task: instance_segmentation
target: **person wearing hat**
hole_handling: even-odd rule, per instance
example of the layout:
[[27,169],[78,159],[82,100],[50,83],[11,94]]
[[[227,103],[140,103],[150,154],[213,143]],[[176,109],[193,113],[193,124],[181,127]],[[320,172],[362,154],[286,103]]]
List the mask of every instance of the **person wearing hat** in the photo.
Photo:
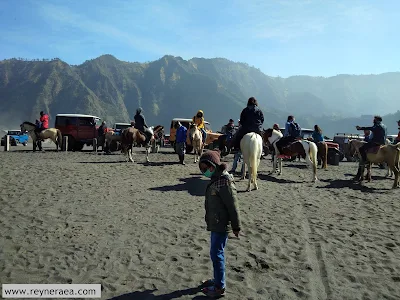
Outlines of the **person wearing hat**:
[[207,226],[207,230],[211,232],[210,257],[212,261],[214,273],[214,278],[204,282],[202,292],[210,297],[219,297],[224,295],[226,289],[225,270],[225,255],[224,251],[228,237],[228,233],[232,231],[237,238],[240,231],[240,219],[236,187],[234,181],[233,176],[226,171],[227,165],[220,162],[220,152],[217,150],[209,150],[200,157],[199,168],[202,174],[206,177],[212,179],[207,186],[205,194],[205,218]]
[[184,161],[185,155],[186,146],[187,132],[187,128],[184,126],[178,121],[179,122],[176,122],[174,126],[176,130],[176,151],[178,155],[180,163],[180,164],[185,165]]

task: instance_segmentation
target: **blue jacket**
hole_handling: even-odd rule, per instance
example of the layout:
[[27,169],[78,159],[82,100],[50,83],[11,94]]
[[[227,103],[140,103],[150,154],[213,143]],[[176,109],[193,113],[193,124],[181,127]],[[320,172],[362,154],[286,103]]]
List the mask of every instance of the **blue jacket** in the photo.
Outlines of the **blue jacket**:
[[259,107],[254,105],[250,105],[245,108],[241,113],[240,118],[240,123],[242,127],[242,131],[243,130],[247,132],[260,132],[263,130],[262,126],[264,121],[264,117],[262,112],[259,108]]
[[[291,136],[292,137],[297,138],[301,137],[301,129],[299,125],[297,123],[293,122],[288,122],[288,132],[287,136]],[[296,129],[297,128],[299,129]]]
[[369,142],[374,143],[380,145],[385,145],[387,136],[387,128],[384,124],[380,122],[376,122],[372,127],[361,127],[360,130],[370,130],[372,133],[372,137]]
[[187,138],[187,128],[185,126],[181,126],[177,129],[176,134],[176,143],[185,143]]
[[313,137],[314,142],[323,142],[324,140],[324,138],[322,134],[316,131],[315,130],[312,134],[312,139]]

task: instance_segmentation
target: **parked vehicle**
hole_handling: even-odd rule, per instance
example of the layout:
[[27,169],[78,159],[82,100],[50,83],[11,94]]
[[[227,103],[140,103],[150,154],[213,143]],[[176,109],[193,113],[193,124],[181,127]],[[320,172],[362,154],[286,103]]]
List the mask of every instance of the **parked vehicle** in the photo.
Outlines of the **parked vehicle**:
[[387,135],[387,139],[389,139],[391,143],[391,144],[395,143],[395,141],[398,136],[399,135]]
[[[334,158],[338,153],[339,157],[339,161],[343,161],[344,155],[340,150],[339,144],[333,141],[333,140],[326,136],[324,136],[324,138],[325,142],[328,147],[328,154],[327,159],[328,163],[333,162],[336,160]],[[301,135],[303,139],[307,139],[312,137],[312,134],[315,130],[302,128],[301,131]]]
[[[208,121],[204,121],[206,129],[207,135],[207,136],[205,144],[205,148],[210,149],[218,148],[218,137],[222,135],[221,134],[212,132],[210,123]],[[176,130],[174,127],[178,120],[182,125],[189,129],[189,125],[194,122],[193,121],[192,119],[174,118],[171,122],[170,131],[169,142],[175,150]],[[190,140],[188,135],[186,143],[186,152],[189,153],[194,149],[192,148]]]
[[339,147],[340,152],[344,155],[341,155],[340,160],[341,162],[345,157],[347,161],[354,161],[357,159],[350,155],[350,148],[348,143],[350,139],[364,140],[364,136],[359,134],[340,133],[336,133],[333,139],[333,142],[338,143]]
[[130,123],[115,123],[115,124],[113,129],[117,131],[121,131],[132,126]]
[[[27,145],[29,137],[27,133],[22,133],[21,130],[8,130],[6,133],[6,135],[10,136],[10,145],[13,146],[17,146],[17,144],[21,144],[25,146]],[[1,146],[4,146],[5,142],[5,138],[4,135],[1,139]]]
[[98,137],[98,133],[97,130],[99,126],[98,125],[101,119],[96,116],[80,114],[56,114],[55,127],[60,130],[63,136],[68,136],[68,150],[81,151],[85,145],[89,146],[93,145],[93,139]]

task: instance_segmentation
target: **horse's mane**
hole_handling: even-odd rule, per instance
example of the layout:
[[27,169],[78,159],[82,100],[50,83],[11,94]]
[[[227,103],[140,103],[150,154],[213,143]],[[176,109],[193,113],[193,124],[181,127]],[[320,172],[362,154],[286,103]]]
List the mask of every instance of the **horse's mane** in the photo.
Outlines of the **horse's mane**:
[[21,124],[27,124],[33,126],[37,126],[34,124],[30,122],[26,121]]

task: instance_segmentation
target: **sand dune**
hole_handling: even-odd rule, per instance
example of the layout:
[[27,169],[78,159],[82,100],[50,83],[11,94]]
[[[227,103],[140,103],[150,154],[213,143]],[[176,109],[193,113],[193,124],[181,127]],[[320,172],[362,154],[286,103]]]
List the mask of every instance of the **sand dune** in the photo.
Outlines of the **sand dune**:
[[[162,153],[151,155],[152,164],[145,164],[145,156],[138,148],[135,154],[135,163],[126,163],[122,154],[100,155],[89,152],[78,153],[28,152],[29,147],[12,147],[11,152],[0,152],[0,245],[0,283],[102,283],[102,299],[206,299],[197,288],[200,281],[211,277],[212,271],[209,256],[209,233],[205,230],[203,193],[208,180],[201,177],[192,156],[187,156],[187,166],[176,165],[177,156],[167,149]],[[282,176],[268,176],[271,166],[269,159],[261,161],[258,191],[244,192],[248,181],[237,181],[243,227],[241,239],[230,238],[227,247],[227,299],[400,299],[400,190],[391,191],[392,180],[383,178],[385,171],[373,168],[374,181],[363,186],[352,184],[350,175],[356,173],[356,164],[343,162],[339,167],[331,166],[326,171],[318,170],[319,183],[309,183],[311,176],[304,162],[285,163]],[[232,157],[227,157],[228,164],[232,164]]]

